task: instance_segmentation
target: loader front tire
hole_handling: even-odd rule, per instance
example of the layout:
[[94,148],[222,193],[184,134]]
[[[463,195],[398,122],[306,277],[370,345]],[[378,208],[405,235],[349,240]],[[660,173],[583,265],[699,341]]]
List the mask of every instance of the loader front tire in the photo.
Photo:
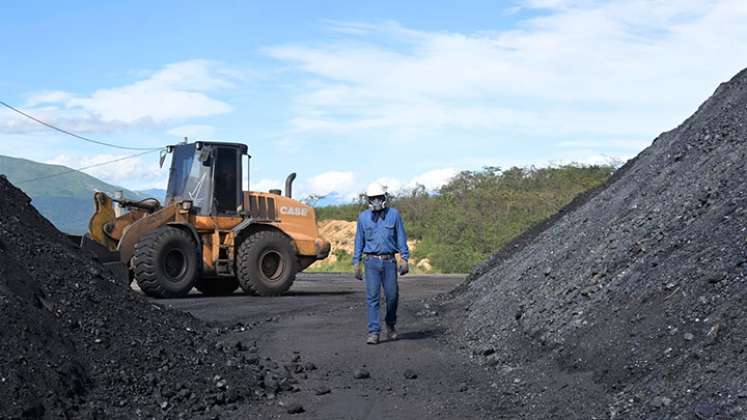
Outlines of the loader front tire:
[[239,247],[238,253],[237,270],[239,283],[242,289],[248,294],[264,296],[276,296],[285,293],[293,284],[297,270],[296,255],[295,250],[290,240],[280,232],[272,231],[261,231],[253,234],[243,241]]
[[233,294],[239,287],[238,279],[234,277],[219,278],[198,279],[194,287],[203,294],[207,296],[228,296]]
[[193,287],[198,275],[198,258],[195,242],[189,234],[177,228],[164,226],[141,238],[135,246],[135,252],[132,260],[135,280],[142,291],[148,296],[160,298],[169,298],[186,296]]

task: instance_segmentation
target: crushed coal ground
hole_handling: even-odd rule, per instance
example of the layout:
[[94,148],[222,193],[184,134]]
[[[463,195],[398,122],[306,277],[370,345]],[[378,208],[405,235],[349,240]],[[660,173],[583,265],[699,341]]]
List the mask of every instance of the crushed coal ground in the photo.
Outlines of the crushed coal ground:
[[118,284],[90,253],[80,250],[36,211],[25,194],[0,175],[0,315],[0,418],[218,418],[240,417],[241,408],[255,399],[274,396],[297,386],[291,369],[259,354],[255,345],[236,341],[235,335],[227,334],[227,327],[206,324],[189,315],[148,301],[122,284]]
[[495,396],[507,410],[503,415],[513,418],[747,418],[747,168],[747,69],[719,88],[698,110],[678,127],[657,137],[651,146],[621,168],[605,186],[581,196],[554,218],[534,228],[476,268],[466,283],[443,299],[446,323],[457,338],[485,368],[495,371]]

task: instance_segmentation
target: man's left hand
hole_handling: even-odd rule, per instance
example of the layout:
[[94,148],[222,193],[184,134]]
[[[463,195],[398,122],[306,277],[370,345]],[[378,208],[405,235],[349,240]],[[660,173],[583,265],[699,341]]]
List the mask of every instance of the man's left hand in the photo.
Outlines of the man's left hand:
[[400,264],[400,268],[399,273],[400,275],[404,275],[408,273],[409,271],[409,266],[407,260],[402,260]]

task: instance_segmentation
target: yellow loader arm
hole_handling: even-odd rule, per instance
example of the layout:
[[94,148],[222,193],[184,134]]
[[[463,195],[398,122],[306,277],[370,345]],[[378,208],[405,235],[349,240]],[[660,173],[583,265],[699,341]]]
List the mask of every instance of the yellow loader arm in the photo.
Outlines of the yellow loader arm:
[[114,211],[112,198],[102,192],[96,192],[94,195],[94,202],[95,210],[89,221],[89,235],[98,243],[111,251],[117,251],[117,242],[108,236],[105,230],[106,225],[111,226],[116,217]]

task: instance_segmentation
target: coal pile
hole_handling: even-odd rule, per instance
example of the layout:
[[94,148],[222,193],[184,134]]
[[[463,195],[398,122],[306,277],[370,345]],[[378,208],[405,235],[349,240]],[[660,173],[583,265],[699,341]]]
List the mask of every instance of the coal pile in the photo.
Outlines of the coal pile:
[[621,168],[607,185],[580,198],[551,221],[534,229],[479,267],[464,286],[451,296],[449,318],[478,361],[495,371],[496,398],[501,399],[510,418],[747,418],[747,151],[747,69],[719,87],[712,96],[680,126],[657,137],[651,146]]
[[[221,328],[209,328],[192,316],[151,303],[114,280],[89,253],[79,250],[33,208],[28,197],[0,175],[0,315],[0,418],[215,418],[220,411],[220,418],[239,416],[240,407],[259,395],[290,389],[293,379],[278,364],[259,356],[255,345],[224,341]],[[264,385],[269,379],[276,382],[271,390]]]

